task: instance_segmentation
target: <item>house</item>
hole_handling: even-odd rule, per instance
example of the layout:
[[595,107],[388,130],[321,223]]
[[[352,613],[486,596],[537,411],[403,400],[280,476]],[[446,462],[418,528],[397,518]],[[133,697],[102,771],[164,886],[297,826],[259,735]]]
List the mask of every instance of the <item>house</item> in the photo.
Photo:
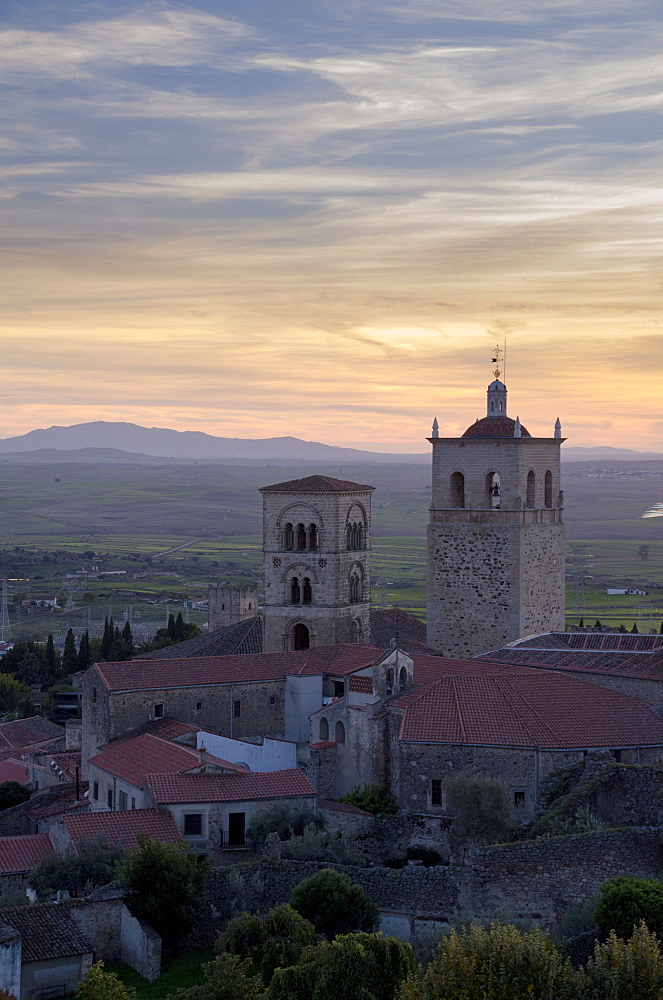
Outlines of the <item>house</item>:
[[93,948],[72,918],[70,908],[56,903],[50,903],[0,910],[0,986],[21,1000],[33,1000],[37,998],[63,996],[74,992],[78,984],[93,964],[94,958]]
[[180,838],[180,833],[171,815],[168,811],[149,808],[116,812],[99,812],[81,813],[65,816],[50,828],[50,842],[59,854],[69,849],[76,851],[81,843],[103,836],[109,844],[118,844],[127,850],[133,850],[139,846],[139,837],[144,836],[150,839],[166,843],[176,843]]
[[163,773],[174,774],[196,770],[243,770],[240,767],[193,749],[147,733],[142,733],[137,736],[113,742],[88,762],[89,773],[90,807],[94,810],[112,810],[143,809],[147,805],[144,788],[145,775]]
[[41,716],[34,716],[29,718],[0,723],[0,751],[4,748],[26,752],[31,752],[39,748],[64,749],[65,744],[66,730],[61,726],[49,721]]
[[242,772],[233,774],[207,773],[168,774],[148,775],[145,780],[146,800],[151,800],[156,807],[168,809],[184,839],[193,847],[204,852],[217,852],[221,850],[244,847],[246,830],[252,818],[266,806],[275,802],[290,801],[315,807],[316,790],[299,769],[293,769],[262,773]]
[[46,834],[29,834],[16,836],[0,837],[0,876],[2,883],[11,882],[24,882],[28,874],[42,862],[45,858],[53,856],[54,852],[50,837]]

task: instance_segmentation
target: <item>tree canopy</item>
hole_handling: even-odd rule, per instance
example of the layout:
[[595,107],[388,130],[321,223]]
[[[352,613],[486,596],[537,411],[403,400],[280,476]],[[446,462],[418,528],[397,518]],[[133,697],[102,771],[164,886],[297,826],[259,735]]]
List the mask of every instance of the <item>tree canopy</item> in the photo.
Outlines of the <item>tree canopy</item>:
[[360,885],[352,883],[347,875],[331,869],[323,869],[310,878],[303,881],[296,886],[290,898],[290,905],[314,925],[316,932],[323,934],[328,938],[355,931],[371,931],[376,927],[378,920],[378,908]]

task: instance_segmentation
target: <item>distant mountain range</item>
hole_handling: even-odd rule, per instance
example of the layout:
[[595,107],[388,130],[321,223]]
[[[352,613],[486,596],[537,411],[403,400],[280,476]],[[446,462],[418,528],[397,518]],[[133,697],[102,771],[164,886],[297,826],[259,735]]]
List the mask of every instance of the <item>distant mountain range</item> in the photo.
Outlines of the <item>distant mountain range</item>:
[[[22,462],[138,463],[157,464],[161,461],[247,461],[294,462],[380,464],[420,464],[430,462],[430,453],[414,454],[384,453],[326,445],[289,436],[261,439],[225,438],[194,431],[178,431],[161,428],[146,428],[132,423],[97,421],[64,427],[55,426],[0,440],[0,459]],[[570,462],[633,461],[663,460],[663,454],[610,447],[565,447],[562,451],[563,461]]]

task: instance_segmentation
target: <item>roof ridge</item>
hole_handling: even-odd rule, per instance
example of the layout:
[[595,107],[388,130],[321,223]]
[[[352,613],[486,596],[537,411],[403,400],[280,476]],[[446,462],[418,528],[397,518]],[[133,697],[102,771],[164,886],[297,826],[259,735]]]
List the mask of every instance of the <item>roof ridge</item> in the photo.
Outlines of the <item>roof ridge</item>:
[[[493,679],[499,681],[503,680],[511,693],[511,698],[505,691],[505,698],[528,734],[532,742],[536,745],[536,738],[518,705],[527,705],[530,714],[534,716],[545,731],[550,734],[555,745],[560,746],[560,741],[557,732],[552,728],[534,705],[530,702],[526,702],[521,693],[512,686],[512,680],[517,679],[517,675],[496,675]],[[542,672],[541,679],[544,683],[552,679],[547,677]]]
[[455,704],[457,716],[461,733],[463,745],[466,743],[466,729],[457,690],[456,683],[460,678],[452,677],[448,679],[451,681],[451,686],[452,696]]

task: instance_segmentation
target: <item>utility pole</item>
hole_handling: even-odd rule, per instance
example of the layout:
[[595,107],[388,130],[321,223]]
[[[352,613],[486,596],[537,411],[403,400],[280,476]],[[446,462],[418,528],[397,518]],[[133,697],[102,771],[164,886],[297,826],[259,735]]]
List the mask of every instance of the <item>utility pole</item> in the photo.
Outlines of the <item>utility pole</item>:
[[2,605],[0,611],[0,642],[11,642],[11,632],[8,609],[8,597],[7,599],[8,589],[7,580],[3,578],[2,585],[2,594],[1,599]]

